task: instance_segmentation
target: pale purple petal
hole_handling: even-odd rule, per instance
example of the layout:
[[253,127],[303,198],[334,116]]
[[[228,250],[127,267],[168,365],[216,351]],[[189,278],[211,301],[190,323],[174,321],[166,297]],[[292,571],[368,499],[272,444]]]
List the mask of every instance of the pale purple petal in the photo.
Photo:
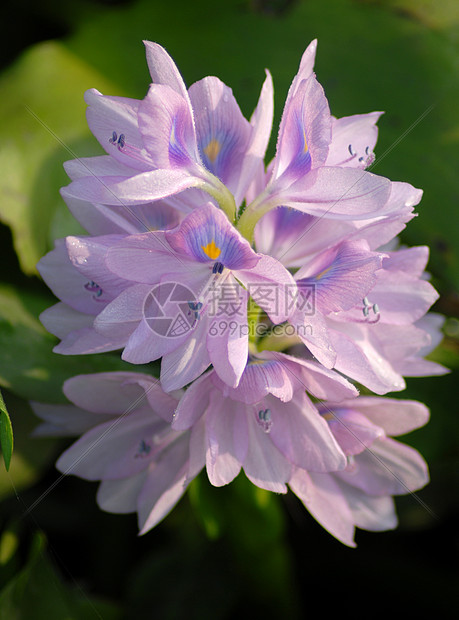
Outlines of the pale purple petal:
[[284,108],[284,112],[289,105],[292,98],[297,91],[299,85],[310,77],[313,71],[317,46],[317,39],[314,39],[308,46],[302,56],[297,74],[295,75],[289,88]]
[[96,178],[106,176],[129,176],[137,174],[138,170],[124,164],[108,155],[87,157],[70,160],[63,164],[65,171],[72,181],[92,176]]
[[279,132],[275,162],[272,176],[273,182],[282,176],[282,183],[290,183],[306,174],[312,169],[324,164],[326,160],[331,136],[331,118],[327,100],[322,88],[312,74],[308,79],[301,82],[290,100],[288,100],[285,106]]
[[145,171],[131,177],[120,176],[88,177],[77,179],[65,188],[68,196],[93,203],[99,203],[116,206],[131,206],[140,205],[169,197],[194,187],[201,187],[205,184],[203,180],[180,170],[172,169]]
[[187,91],[183,79],[174,62],[164,48],[155,42],[144,41],[146,52],[146,57],[148,66],[153,83],[167,85],[184,98],[188,99]]
[[245,195],[245,200],[247,205],[256,199],[258,195],[262,193],[266,186],[270,173],[265,171],[264,162],[260,160],[256,165]]
[[[121,329],[130,329],[135,322],[134,329],[130,335],[122,354],[122,359],[133,364],[145,364],[158,359],[172,350],[175,350],[183,342],[184,338],[179,340],[164,337],[159,335],[151,329],[143,316],[138,321],[134,317],[132,322],[125,320],[121,320],[119,325]],[[108,321],[104,324],[100,323],[100,329],[107,329]],[[111,318],[107,315],[107,319]]]
[[338,472],[334,474],[345,482],[371,495],[397,495],[404,494],[418,490],[427,484],[429,478],[426,464],[418,452],[412,448],[389,438],[376,440],[370,449],[354,457],[354,468],[350,471]]
[[161,366],[161,383],[164,390],[170,392],[192,382],[200,376],[207,368],[211,363],[206,340],[207,326],[204,320],[199,323],[195,329],[190,332],[186,341],[173,351],[163,355]]
[[266,360],[262,362],[258,358],[247,365],[243,373],[239,384],[237,388],[232,388],[225,384],[214,372],[212,375],[212,384],[221,391],[226,398],[230,398],[248,404],[255,404],[269,394],[271,394],[283,402],[288,402],[293,397],[292,378],[290,374],[283,365],[274,359],[269,359],[268,355],[265,351],[260,357]]
[[294,473],[289,482],[289,486],[317,521],[332,535],[343,543],[351,547],[355,547],[354,536],[354,519],[347,502],[339,486],[332,475],[326,474],[310,473],[301,469],[295,469]]
[[244,407],[235,401],[223,400],[221,394],[213,392],[210,399],[209,409],[206,416],[206,437],[207,441],[206,456],[206,466],[209,479],[213,486],[222,486],[229,483],[239,474],[241,466],[247,455],[248,445],[247,415]]
[[130,283],[112,273],[107,267],[105,260],[108,250],[124,237],[120,235],[109,235],[98,237],[74,237],[70,236],[66,238],[66,246],[69,258],[75,269],[87,279],[84,289],[99,308],[98,313],[111,301],[127,288]]
[[300,293],[304,285],[308,293],[313,286],[314,292],[316,309],[325,314],[347,310],[360,303],[377,280],[376,271],[381,267],[382,255],[374,252],[369,252],[366,244],[362,240],[353,242],[346,242],[321,254],[298,271],[295,276]]
[[150,285],[141,284],[137,284],[126,289],[97,316],[94,323],[94,328],[102,335],[113,338],[119,337],[128,338],[134,331],[143,317],[144,301],[151,289]]
[[342,469],[346,466],[346,458],[332,434],[327,424],[303,392],[297,392],[291,401],[286,404],[282,404],[272,397],[266,398],[263,403],[270,409],[272,424],[269,436],[273,442],[289,462],[309,471],[323,472],[334,471]]
[[[86,200],[81,200],[70,195],[65,188],[61,188],[60,193],[70,211],[88,233],[94,236],[113,234],[143,232],[149,229],[148,224],[142,212],[138,214],[130,207],[122,205],[117,207],[98,204],[94,204]],[[135,207],[138,209],[142,207]]]
[[405,383],[402,376],[394,369],[392,363],[385,357],[383,348],[379,342],[374,336],[376,325],[367,326],[355,324],[341,324],[333,323],[333,329],[330,329],[330,334],[333,345],[337,353],[335,368],[339,371],[362,384],[378,394],[384,394],[390,391],[399,391],[405,388]]
[[437,292],[429,282],[411,276],[401,272],[393,272],[382,270],[378,273],[377,283],[369,295],[372,304],[377,304],[379,310],[381,323],[389,323],[395,325],[403,325],[410,324],[423,317],[439,296]]
[[359,454],[372,445],[375,440],[384,436],[384,430],[380,427],[372,423],[362,414],[359,411],[353,410],[351,405],[349,409],[345,409],[338,407],[333,410],[329,405],[323,404],[319,408],[324,417],[328,422],[330,429],[341,448],[346,455],[354,455]]
[[94,320],[94,316],[84,314],[62,303],[58,303],[44,311],[40,316],[40,320],[48,331],[63,340],[53,350],[59,353],[72,355],[75,354],[110,351],[121,348],[125,344],[125,339],[122,334],[107,338],[97,333],[92,326]]
[[[431,335],[418,327],[418,324],[406,325],[392,325],[378,323],[367,328],[372,337],[374,346],[379,349],[385,358],[391,361],[392,364],[414,355],[419,355],[422,349],[429,346],[431,342]],[[425,355],[425,352],[420,355]]]
[[328,156],[326,163],[327,166],[349,166],[363,169],[369,165],[374,161],[374,156],[373,151],[377,141],[378,133],[378,129],[376,123],[382,114],[382,112],[374,112],[367,114],[361,114],[345,117],[338,119],[333,119],[332,126],[332,139]]
[[43,257],[37,265],[38,271],[54,294],[66,304],[72,308],[85,314],[96,315],[106,306],[121,289],[119,285],[119,278],[116,284],[113,280],[110,292],[92,280],[97,278],[96,269],[93,276],[86,276],[75,268],[69,257],[66,245],[64,240],[57,240],[55,249]]
[[53,352],[65,355],[80,355],[100,353],[112,351],[122,348],[126,342],[127,338],[122,332],[118,336],[106,337],[96,332],[94,328],[87,328],[77,329],[62,337],[62,341],[53,348]]
[[167,169],[172,168],[182,168],[197,172],[197,165],[201,163],[197,148],[195,128],[193,121],[193,113],[188,101],[168,86],[159,84],[153,84],[138,108],[138,116],[139,128],[143,142],[153,162],[155,168]]
[[[359,398],[339,403],[338,407],[348,407],[360,412],[368,418],[374,424],[383,428],[387,434],[393,436],[402,435],[407,433],[426,424],[429,418],[429,409],[423,404],[416,401],[368,396],[360,396]],[[326,403],[330,408],[334,408],[333,403]]]
[[32,431],[32,437],[69,436],[80,435],[88,430],[97,424],[109,419],[109,416],[99,415],[97,416],[72,405],[64,405],[48,404],[36,402],[30,402],[31,407],[35,415],[36,415],[44,421]]
[[193,424],[190,435],[189,448],[189,460],[186,478],[186,483],[194,479],[206,465],[206,456],[207,444],[205,422],[205,418],[201,417],[197,422]]
[[423,318],[416,322],[416,327],[427,333],[429,337],[429,341],[427,345],[418,352],[422,356],[428,355],[432,351],[442,342],[444,336],[443,335],[442,328],[445,321],[445,316],[432,312],[428,312]]
[[210,395],[213,385],[211,378],[212,372],[204,374],[191,384],[185,392],[178,405],[175,412],[172,423],[172,428],[178,431],[185,430],[195,425],[207,409]]
[[[315,244],[323,238],[322,230],[318,235],[314,229],[314,234],[309,233],[321,222],[313,216],[295,209],[279,206],[269,211],[260,219],[255,228],[255,241],[257,249],[260,253],[268,254],[279,260],[285,266],[301,266],[304,261],[304,257],[316,251],[314,245],[311,249],[311,243]],[[334,228],[335,223],[331,226],[327,219],[325,234]]]
[[[252,128],[252,132],[244,160],[244,164],[240,171],[237,187],[234,192],[235,201],[236,205],[241,204],[256,176],[260,175],[264,176],[264,169],[263,160],[268,145],[271,132],[273,117],[273,85],[270,73],[266,71],[266,78],[262,88],[257,106],[250,120]],[[251,201],[247,196],[247,205]]]
[[168,200],[161,200],[132,207],[125,205],[111,205],[95,204],[69,196],[64,188],[61,193],[69,209],[74,216],[89,233],[94,236],[113,234],[131,234],[144,233],[153,230],[163,230],[175,227],[180,223],[181,213],[169,204]]
[[356,526],[369,531],[381,531],[392,530],[397,526],[398,522],[395,510],[394,500],[390,497],[386,496],[379,497],[371,496],[354,487],[344,483],[340,480],[338,483],[352,513],[352,517]]
[[252,131],[249,123],[243,116],[230,88],[215,77],[207,77],[189,87],[189,95],[194,111],[198,146],[202,161],[205,167],[225,184],[232,193],[236,191],[241,173],[245,165],[245,157]]
[[398,249],[394,252],[387,252],[387,257],[384,259],[383,266],[385,270],[394,271],[401,271],[409,274],[414,277],[422,277],[429,258],[429,248],[426,246],[419,246],[415,247]]
[[352,168],[324,167],[313,170],[280,194],[278,198],[278,204],[289,206],[310,214],[331,219],[365,219],[386,214],[391,187],[391,183],[388,179],[363,171]]
[[413,207],[407,208],[402,207],[400,210],[381,217],[368,220],[356,220],[353,224],[354,232],[348,236],[349,239],[365,239],[371,250],[375,250],[389,242],[405,228],[407,223],[416,216]]
[[79,375],[67,380],[64,384],[63,391],[67,398],[76,405],[87,411],[103,414],[122,414],[148,402],[145,395],[145,387],[139,384],[140,379],[144,382],[148,381],[155,393],[160,391],[158,380],[150,376],[132,372],[109,372],[89,375]]
[[243,284],[252,298],[267,314],[273,323],[278,324],[287,320],[293,314],[295,305],[291,300],[296,298],[297,286],[292,276],[279,261],[269,256],[263,255],[258,255],[259,259],[258,263],[249,269],[243,268],[234,274]]
[[206,340],[209,357],[214,369],[221,379],[231,387],[237,387],[247,363],[248,353],[248,333],[246,329],[247,323],[247,307],[248,293],[234,281],[237,291],[237,308],[234,313],[232,304],[226,307],[222,298],[218,299],[218,311],[216,316],[209,318],[209,327]]
[[137,474],[124,479],[110,480],[103,480],[99,486],[96,497],[99,507],[105,511],[117,514],[126,514],[137,511],[137,499],[139,494],[145,483],[148,473],[146,469]]
[[418,358],[406,358],[393,364],[394,366],[400,373],[407,377],[438,376],[448,374],[451,370],[437,363],[431,361]]
[[312,74],[314,66],[317,47],[317,39],[314,39],[308,46],[302,56],[300,63],[299,69],[292,83],[292,87],[293,92],[296,92],[296,88],[299,83],[303,80],[307,79]]
[[[188,287],[191,277],[194,281],[198,277],[199,287],[198,292],[201,288],[204,271],[199,271],[199,266],[192,262],[188,256],[180,256],[170,245],[163,231],[153,231],[148,233],[126,237],[109,249],[106,258],[106,264],[111,271],[121,277],[131,281],[153,284],[159,283],[165,274],[172,274],[177,273],[177,277],[182,277]],[[175,276],[171,275],[171,283]]]
[[403,326],[391,325],[377,325],[375,330],[380,349],[387,358],[391,360],[391,364],[396,371],[406,376],[442,375],[450,371],[439,364],[421,359],[425,355],[434,349],[442,335],[424,329],[430,317],[430,312],[415,324]]
[[[56,465],[59,470],[66,474],[73,474],[91,480],[124,478],[135,474],[147,468],[148,464],[156,455],[156,451],[151,444],[153,435],[164,429],[165,423],[154,416],[149,408],[143,408],[129,414],[101,424],[90,430],[61,455]],[[142,441],[150,448],[147,453],[141,451]]]
[[249,406],[247,412],[249,446],[246,458],[243,465],[244,472],[252,483],[261,488],[278,493],[287,493],[286,483],[289,479],[291,474],[291,465],[280,451],[276,448],[271,439],[269,434],[265,432],[257,422],[256,417],[257,413],[254,408]]
[[[311,304],[312,312],[306,312],[297,308],[288,321],[295,328],[295,333],[306,346],[314,357],[327,368],[333,368],[336,360],[336,353],[332,345],[325,320],[322,314],[315,311]],[[306,295],[307,291],[303,288],[297,299],[297,306],[307,307],[309,303]]]
[[217,261],[232,270],[251,269],[256,266],[261,257],[251,249],[250,245],[232,225],[224,213],[212,204],[208,203],[200,208],[196,209],[183,220],[179,229],[165,232],[165,237],[172,248],[180,254],[200,262],[213,262]]
[[138,498],[137,506],[140,535],[144,534],[157,524],[169,513],[185,492],[186,488],[186,474],[188,463],[188,441],[186,437],[177,440],[156,463],[151,463],[146,482]]
[[142,137],[139,132],[137,117],[139,101],[121,97],[111,97],[103,95],[95,89],[90,89],[85,94],[85,100],[88,105],[87,114],[87,119],[90,129],[106,152],[121,163],[131,168],[142,171],[148,170],[153,167],[153,163],[149,155],[143,147]]
[[369,252],[366,245],[363,241],[357,242],[346,242],[317,256],[314,260],[299,270],[295,276],[300,293],[305,286],[308,294],[313,286],[315,296],[315,308],[325,314],[347,310],[360,303],[377,281],[376,273],[381,266],[382,255],[377,253]]
[[355,387],[344,378],[333,370],[329,370],[323,367],[315,361],[303,359],[282,353],[276,352],[265,352],[259,357],[274,359],[287,370],[291,381],[295,384],[297,388],[305,389],[314,396],[319,399],[337,400],[337,401],[357,395],[358,393]]
[[165,420],[171,422],[174,410],[177,405],[178,399],[166,393],[161,389],[159,380],[152,376],[135,372],[109,372],[90,375],[82,375],[71,378],[64,383],[63,390],[68,399],[84,409],[99,414],[125,414],[141,406],[145,407],[148,402],[152,411]]
[[401,210],[404,207],[413,207],[420,203],[423,194],[423,190],[414,187],[408,183],[394,181],[391,184],[391,190],[389,200],[386,206],[389,213],[394,213]]

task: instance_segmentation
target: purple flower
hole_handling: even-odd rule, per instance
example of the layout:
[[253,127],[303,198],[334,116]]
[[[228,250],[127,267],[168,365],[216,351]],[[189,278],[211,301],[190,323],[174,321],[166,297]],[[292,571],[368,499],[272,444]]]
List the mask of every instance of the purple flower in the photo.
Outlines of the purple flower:
[[162,386],[169,391],[183,386],[199,376],[212,363],[223,380],[236,387],[246,364],[248,353],[247,301],[250,294],[275,324],[284,322],[293,310],[288,307],[289,296],[294,296],[296,285],[291,275],[277,260],[265,255],[257,254],[217,207],[209,204],[191,212],[176,229],[129,236],[116,235],[88,238],[67,238],[68,261],[63,244],[42,260],[39,269],[54,291],[73,310],[64,310],[61,306],[42,315],[45,324],[52,323],[51,330],[58,334],[55,324],[56,311],[61,314],[61,321],[74,310],[85,314],[83,325],[79,325],[55,351],[67,354],[87,353],[124,347],[123,359],[132,363],[146,363],[162,357]]
[[[230,217],[235,216],[235,201],[240,205],[255,171],[263,159],[270,135],[273,111],[271,78],[269,73],[262,89],[259,102],[250,122],[244,118],[230,89],[215,77],[208,77],[194,84],[188,91],[174,63],[162,47],[154,43],[146,42],[147,59],[153,82],[145,99],[141,101],[117,97],[104,96],[94,89],[86,93],[89,127],[109,155],[83,161],[88,170],[73,180],[72,184],[63,190],[65,200],[82,200],[118,207],[122,205],[139,205],[160,199],[168,199],[187,189],[204,190],[218,201]],[[196,194],[183,198],[181,209],[187,211],[195,205]],[[81,166],[78,162],[75,167],[81,172]]]
[[373,149],[377,136],[375,125],[380,113],[335,119],[331,115],[323,90],[312,73],[316,48],[315,40],[305,52],[288,94],[278,135],[276,156],[266,177],[263,172],[263,160],[271,131],[273,112],[273,86],[268,72],[258,104],[249,123],[242,115],[231,90],[215,77],[208,77],[192,85],[188,92],[174,62],[160,45],[146,42],[147,58],[153,82],[144,101],[104,96],[93,89],[86,94],[89,126],[108,155],[69,163],[67,169],[73,181],[62,193],[72,205],[76,201],[90,202],[116,209],[123,205],[131,208],[158,200],[162,200],[185,212],[203,201],[203,191],[214,198],[230,219],[234,219],[237,207],[246,199],[247,205],[239,224],[240,231],[250,240],[256,222],[264,213],[278,205],[287,205],[313,215],[335,219],[362,219],[391,212],[391,181],[362,170],[373,161]]
[[392,496],[411,493],[423,487],[428,481],[427,465],[417,451],[390,438],[408,432],[425,424],[429,415],[427,408],[419,402],[373,397],[360,397],[338,403],[324,403],[318,407],[341,448],[348,457],[348,465],[345,470],[326,474],[311,472],[296,468],[289,482],[290,487],[320,524],[339,540],[349,546],[355,547],[354,536],[356,527],[372,531],[379,531],[396,528],[397,522]]
[[[36,407],[46,422],[36,432],[84,434],[57,462],[61,471],[103,481],[97,498],[102,507],[119,513],[137,510],[142,533],[158,522],[181,496],[186,486],[204,467],[213,486],[229,484],[242,470],[256,486],[285,494],[288,484],[319,522],[344,543],[353,546],[355,527],[377,530],[396,526],[392,496],[419,488],[428,481],[425,463],[416,452],[390,438],[425,423],[428,413],[421,403],[361,396],[352,381],[380,395],[405,388],[404,377],[444,373],[447,369],[423,358],[440,341],[441,316],[427,313],[438,296],[426,273],[428,248],[399,248],[396,237],[411,219],[423,193],[409,184],[389,181],[366,170],[373,162],[380,111],[335,119],[314,73],[315,41],[305,51],[285,102],[274,159],[265,169],[264,158],[273,120],[272,83],[268,73],[250,122],[244,118],[229,87],[209,76],[187,89],[173,61],[159,44],[145,43],[152,82],[144,101],[104,96],[93,89],[86,94],[89,127],[108,154],[66,163],[72,183],[61,191],[71,210],[90,235],[63,239],[39,264],[40,273],[61,302],[41,314],[44,325],[62,340],[54,351],[65,354],[81,354],[122,349],[122,359],[135,365],[161,359],[161,389],[151,377],[129,373],[74,378],[65,384],[65,394],[77,407]],[[189,386],[178,394],[168,393]]]
[[178,399],[162,391],[157,380],[147,375],[120,372],[77,376],[65,382],[63,391],[73,405],[49,405],[33,402],[35,413],[45,421],[34,433],[39,436],[54,435],[82,435],[79,439],[60,456],[56,466],[62,473],[76,475],[85,479],[101,481],[97,495],[97,502],[103,510],[116,513],[137,512],[140,533],[145,533],[165,517],[185,492],[188,481],[187,476],[189,457],[189,433],[172,431],[170,424]]
[[[255,253],[247,242],[231,225],[224,214],[211,204],[194,211],[184,219],[179,228],[169,231],[128,237],[114,245],[107,254],[106,265],[117,276],[138,284],[128,289],[99,314],[94,324],[96,331],[108,337],[135,326],[124,349],[123,358],[132,363],[142,363],[162,357],[162,380],[164,388],[170,390],[180,387],[198,377],[211,363],[224,381],[233,386],[238,384],[246,363],[248,353],[247,300],[250,293],[275,324],[284,322],[289,315],[287,290],[293,291],[296,287],[292,276],[273,258]],[[173,332],[177,317],[171,316],[168,324],[162,309],[175,293],[174,283],[186,284],[190,297],[183,300],[186,314],[186,322],[181,333],[174,338]]]
[[[218,487],[230,483],[242,470],[257,487],[280,493],[287,493],[287,484],[319,522],[345,545],[354,546],[354,527],[372,530],[391,529],[397,525],[392,496],[412,492],[424,486],[428,479],[426,464],[416,451],[390,438],[423,425],[428,419],[428,410],[421,403],[371,397],[355,397],[356,391],[345,379],[313,362],[302,361],[286,355],[266,353],[248,364],[237,388],[230,388],[212,371],[205,373],[179,399],[164,393],[151,376],[134,373],[106,373],[74,377],[64,384],[64,392],[73,405],[47,405],[33,402],[35,413],[45,421],[35,431],[36,436],[63,435],[82,435],[59,459],[56,466],[63,473],[101,482],[96,498],[102,509],[117,513],[138,512],[140,534],[145,533],[165,517],[184,493],[187,486],[205,466],[211,484]],[[305,390],[320,399],[326,394],[340,401],[312,403]]]
[[175,413],[172,428],[179,430],[191,429],[189,475],[194,476],[205,464],[211,484],[218,486],[231,482],[242,468],[249,479],[259,487],[284,494],[294,466],[313,471],[323,472],[344,469],[347,461],[327,426],[305,391],[319,398],[332,393],[339,399],[357,395],[354,387],[333,371],[328,371],[315,362],[302,360],[278,353],[265,353],[251,360],[245,369],[238,387],[232,389],[221,381],[214,370],[204,374],[187,389]]
[[[442,366],[419,360],[432,338],[434,343],[439,341],[434,330],[424,331],[421,320],[439,296],[426,278],[425,269],[428,258],[428,249],[421,247],[376,253],[371,248],[379,248],[379,242],[392,238],[394,227],[402,223],[406,216],[376,219],[357,227],[353,223],[329,221],[325,230],[324,221],[283,207],[270,212],[260,222],[255,237],[258,247],[275,256],[286,266],[300,266],[294,276],[300,292],[296,311],[289,320],[295,325],[295,337],[290,339],[290,346],[301,340],[318,360],[328,367],[333,367],[379,394],[402,390],[405,386],[403,375],[412,376],[416,371],[421,376],[427,373],[440,374],[446,372]],[[403,187],[394,193],[394,199],[405,208],[410,208],[417,195]],[[269,343],[265,340],[262,344],[267,348],[285,348],[289,343],[281,338],[279,346],[273,337]],[[420,361],[411,365],[412,371],[405,372],[405,359],[414,357]],[[282,225],[282,235],[274,234]]]

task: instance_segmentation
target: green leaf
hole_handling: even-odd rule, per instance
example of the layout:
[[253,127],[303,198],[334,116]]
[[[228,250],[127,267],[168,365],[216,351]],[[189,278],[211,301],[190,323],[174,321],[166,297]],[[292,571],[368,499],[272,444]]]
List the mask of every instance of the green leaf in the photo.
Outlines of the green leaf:
[[[53,301],[44,296],[23,291],[16,291],[11,287],[0,285],[0,349],[3,353],[0,357],[0,384],[23,398],[36,401],[60,403],[67,402],[62,392],[63,382],[70,377],[80,374],[127,370],[132,372],[133,366],[121,361],[118,354],[103,354],[91,356],[64,356],[51,352],[57,340],[47,332],[36,317]],[[136,366],[136,370],[145,371],[146,367]],[[151,371],[154,365],[147,367]]]
[[13,431],[11,422],[1,391],[0,394],[0,443],[6,470],[9,470],[11,458],[12,455],[14,442],[13,437]]
[[14,426],[14,452],[11,459],[10,467],[8,472],[1,467],[0,472],[0,500],[18,493],[36,483],[51,466],[56,459],[61,439],[54,438],[33,437],[32,433],[40,422],[39,418],[34,414],[28,402],[18,397],[9,391],[5,396],[7,397],[12,419]]
[[48,42],[36,46],[27,51],[11,69],[4,73],[0,80],[0,167],[2,171],[0,182],[0,219],[11,227],[16,251],[23,271],[28,274],[35,273],[35,265],[42,255],[52,247],[52,237],[81,233],[82,229],[70,216],[59,194],[59,188],[69,182],[62,166],[63,162],[76,157],[99,154],[100,149],[87,128],[83,96],[86,89],[97,85],[101,90],[110,88],[108,81],[58,43]]
[[0,591],[0,620],[79,620],[88,620],[92,619],[117,620],[121,617],[120,610],[111,604],[104,601],[95,600],[87,595],[81,587],[67,585],[63,582],[51,563],[46,553],[46,541],[43,534],[37,533],[33,539],[27,565]]
[[234,560],[238,565],[240,573],[258,592],[264,591],[265,603],[272,607],[281,609],[288,605],[293,609],[295,607],[297,594],[291,569],[290,558],[285,533],[285,519],[278,496],[255,486],[241,473],[231,484],[221,488],[212,487],[204,474],[194,480],[189,487],[189,498],[197,518],[211,540],[223,538],[229,542]]

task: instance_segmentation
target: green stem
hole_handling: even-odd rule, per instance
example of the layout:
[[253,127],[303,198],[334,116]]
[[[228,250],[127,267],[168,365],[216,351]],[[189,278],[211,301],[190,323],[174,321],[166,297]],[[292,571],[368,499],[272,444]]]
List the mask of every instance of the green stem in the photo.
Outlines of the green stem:
[[214,184],[206,183],[201,188],[214,198],[218,203],[221,209],[232,223],[236,220],[236,206],[234,198],[232,194],[224,184],[216,177],[215,178]]
[[243,236],[252,244],[255,226],[259,219],[277,205],[272,199],[271,201],[267,199],[269,195],[265,189],[252,203],[250,203],[242,214],[238,222],[237,227],[242,236]]
[[277,335],[273,333],[264,337],[258,344],[258,351],[275,351],[279,352],[283,351],[300,342],[299,336],[295,335]]

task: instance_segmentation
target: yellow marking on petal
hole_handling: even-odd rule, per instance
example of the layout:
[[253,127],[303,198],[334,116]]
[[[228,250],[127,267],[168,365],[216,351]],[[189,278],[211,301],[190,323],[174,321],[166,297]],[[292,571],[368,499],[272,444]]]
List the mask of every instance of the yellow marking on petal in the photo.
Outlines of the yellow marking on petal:
[[217,246],[216,245],[214,240],[213,239],[210,243],[205,246],[201,246],[205,254],[212,260],[214,260],[218,258],[221,252],[221,249]]
[[305,130],[303,129],[304,148],[304,153],[308,152],[308,145],[307,141],[306,134]]
[[321,272],[314,277],[316,278],[314,279],[319,280],[326,274],[331,270],[331,266],[329,266]]
[[215,139],[212,139],[207,145],[204,149],[204,152],[212,164],[213,163],[214,163],[219,154],[221,149],[221,145],[219,141]]
[[176,141],[175,128],[175,123],[173,123],[171,127],[170,136],[170,143],[171,145],[175,145]]

